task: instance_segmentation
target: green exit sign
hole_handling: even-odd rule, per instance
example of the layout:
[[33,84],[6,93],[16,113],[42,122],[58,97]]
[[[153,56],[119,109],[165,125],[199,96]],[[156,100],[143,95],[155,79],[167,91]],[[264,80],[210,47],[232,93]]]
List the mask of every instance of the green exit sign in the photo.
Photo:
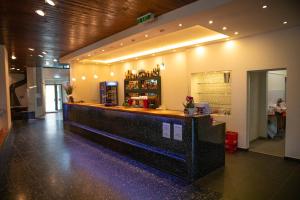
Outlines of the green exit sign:
[[138,25],[139,24],[143,24],[154,20],[155,15],[152,13],[147,13],[147,14],[137,18]]

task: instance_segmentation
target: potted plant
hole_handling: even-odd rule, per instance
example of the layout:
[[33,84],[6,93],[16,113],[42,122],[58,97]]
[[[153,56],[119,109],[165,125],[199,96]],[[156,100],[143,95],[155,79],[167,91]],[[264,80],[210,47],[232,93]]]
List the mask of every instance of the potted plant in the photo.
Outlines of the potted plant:
[[183,103],[184,108],[185,112],[186,113],[191,116],[192,115],[195,113],[195,107],[194,100],[192,96],[187,96],[186,99],[186,103]]
[[65,91],[67,95],[68,101],[70,103],[74,103],[74,99],[72,95],[74,88],[74,86],[69,83],[65,83],[67,84],[63,85]]

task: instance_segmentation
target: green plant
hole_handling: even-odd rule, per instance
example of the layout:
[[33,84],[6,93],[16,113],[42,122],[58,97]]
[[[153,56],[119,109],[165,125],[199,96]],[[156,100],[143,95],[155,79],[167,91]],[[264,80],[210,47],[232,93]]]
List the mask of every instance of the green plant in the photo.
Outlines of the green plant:
[[63,87],[67,95],[72,95],[74,88],[74,86],[69,83],[67,83],[63,85]]

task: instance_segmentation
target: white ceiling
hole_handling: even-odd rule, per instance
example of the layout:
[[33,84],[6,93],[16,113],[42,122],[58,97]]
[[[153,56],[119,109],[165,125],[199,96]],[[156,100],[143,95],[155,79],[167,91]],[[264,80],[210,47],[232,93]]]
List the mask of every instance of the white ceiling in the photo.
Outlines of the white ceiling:
[[[300,1],[294,0],[240,0],[224,1],[225,3],[214,7],[210,6],[210,8],[205,10],[197,11],[197,6],[201,6],[202,0],[178,9],[172,12],[178,17],[167,23],[158,23],[171,15],[167,13],[156,20],[158,25],[152,24],[142,27],[138,26],[138,32],[131,35],[98,47],[92,45],[65,57],[65,59],[76,61],[111,58],[147,49],[152,48],[156,45],[165,45],[184,40],[195,37],[193,34],[195,26],[203,30],[204,26],[209,33],[221,33],[230,36],[231,39],[250,36],[256,34],[272,31],[279,29],[289,28],[300,25]],[[227,30],[222,30],[223,25],[227,27]],[[261,8],[264,5],[268,5],[266,9]],[[213,20],[213,24],[208,23],[209,20]],[[181,27],[177,26],[180,22],[183,26]],[[287,24],[282,23],[287,20]],[[181,30],[183,34],[178,34]],[[237,31],[238,35],[233,34]],[[149,35],[146,39],[145,34]],[[202,35],[198,33],[199,37]]]

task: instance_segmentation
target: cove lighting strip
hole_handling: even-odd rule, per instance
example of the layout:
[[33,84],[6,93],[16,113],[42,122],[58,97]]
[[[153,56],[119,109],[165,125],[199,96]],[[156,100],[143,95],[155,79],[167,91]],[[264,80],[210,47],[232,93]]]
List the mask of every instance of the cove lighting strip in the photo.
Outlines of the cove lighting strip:
[[105,60],[92,60],[92,62],[107,64],[108,64],[121,61],[149,55],[158,53],[175,49],[180,48],[191,46],[199,44],[217,40],[218,40],[230,37],[229,36],[222,34],[217,34],[215,35],[206,37],[194,40],[184,42],[170,45],[158,48],[148,50],[132,54],[111,59]]

